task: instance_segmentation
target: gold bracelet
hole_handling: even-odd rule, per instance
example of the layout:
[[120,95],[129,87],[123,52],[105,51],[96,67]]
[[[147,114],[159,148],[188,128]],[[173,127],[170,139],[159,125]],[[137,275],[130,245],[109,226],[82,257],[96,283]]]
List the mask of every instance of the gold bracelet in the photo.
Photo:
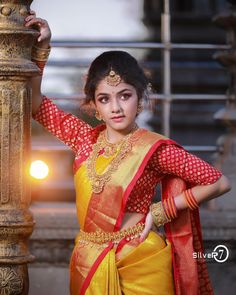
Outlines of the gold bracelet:
[[51,49],[50,45],[49,48],[45,49],[47,48],[40,48],[36,46],[33,46],[32,49],[31,55],[31,59],[37,61],[45,61],[45,63],[48,59]]
[[154,223],[158,227],[165,224],[166,223],[170,222],[171,220],[172,219],[168,218],[165,212],[161,200],[160,202],[154,203],[150,206],[151,215],[152,215]]

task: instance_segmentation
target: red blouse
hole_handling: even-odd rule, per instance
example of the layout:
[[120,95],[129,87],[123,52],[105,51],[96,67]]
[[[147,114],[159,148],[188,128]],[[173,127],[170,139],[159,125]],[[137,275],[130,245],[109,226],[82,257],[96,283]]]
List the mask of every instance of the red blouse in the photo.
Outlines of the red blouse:
[[[162,144],[154,153],[150,159],[143,173],[136,183],[127,202],[126,208],[126,212],[137,212],[146,214],[149,210],[150,205],[154,195],[156,186],[166,174],[170,174],[178,176],[187,182],[193,185],[204,185],[211,184],[218,180],[222,174],[218,170],[194,155],[175,145]],[[44,97],[41,105],[37,113],[32,117],[46,128],[50,132],[71,148],[75,152],[74,171],[76,171],[81,163],[88,157],[93,145],[96,141],[100,131],[104,129],[103,125],[93,128],[89,125],[75,116],[71,114],[66,113],[58,108],[50,99]]]

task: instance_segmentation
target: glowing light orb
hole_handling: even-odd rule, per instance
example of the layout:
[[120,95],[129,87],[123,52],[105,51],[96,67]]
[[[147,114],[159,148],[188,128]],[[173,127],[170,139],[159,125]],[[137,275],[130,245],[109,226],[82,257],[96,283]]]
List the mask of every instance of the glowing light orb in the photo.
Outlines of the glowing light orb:
[[40,160],[35,160],[37,161],[32,162],[30,168],[30,175],[35,178],[38,179],[42,179],[46,178],[49,172],[49,169],[46,163]]

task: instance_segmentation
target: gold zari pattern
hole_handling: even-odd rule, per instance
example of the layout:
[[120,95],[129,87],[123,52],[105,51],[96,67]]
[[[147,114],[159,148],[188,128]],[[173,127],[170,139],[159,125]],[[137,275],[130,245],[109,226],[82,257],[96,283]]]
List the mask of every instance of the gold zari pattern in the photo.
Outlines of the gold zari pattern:
[[91,242],[97,244],[103,244],[111,242],[118,243],[121,239],[126,238],[128,241],[133,239],[139,237],[144,229],[145,225],[143,223],[139,223],[134,226],[120,231],[112,232],[107,232],[100,230],[100,229],[95,232],[85,232],[81,230],[80,231],[78,237],[78,241],[82,243],[86,243]]
[[[123,138],[119,144],[115,144],[113,148],[111,148],[112,144],[107,144],[107,140],[104,140],[105,136],[103,131],[98,138],[97,142],[93,145],[93,149],[89,157],[86,162],[87,172],[92,185],[92,189],[94,193],[98,193],[102,192],[104,186],[111,178],[113,172],[117,170],[123,158],[130,152],[132,148],[132,144],[131,137],[133,133],[138,127],[136,124],[133,131]],[[98,174],[96,170],[96,160],[99,156],[102,149],[104,152],[104,156],[109,156],[114,155],[113,159],[109,163],[107,168],[104,173]]]
[[150,206],[150,210],[153,218],[153,221],[157,227],[158,227],[167,223],[171,221],[172,220],[168,218],[165,212],[161,201],[156,203],[155,203]]

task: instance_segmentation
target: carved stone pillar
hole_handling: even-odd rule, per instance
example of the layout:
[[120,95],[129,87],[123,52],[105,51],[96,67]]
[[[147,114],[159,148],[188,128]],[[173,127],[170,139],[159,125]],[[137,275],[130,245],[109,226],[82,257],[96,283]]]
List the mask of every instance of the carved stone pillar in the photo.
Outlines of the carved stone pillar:
[[229,9],[225,13],[215,17],[215,22],[227,31],[227,43],[232,47],[228,50],[222,51],[215,54],[215,58],[229,71],[230,77],[229,87],[227,91],[227,96],[228,96],[225,108],[217,112],[214,117],[217,120],[221,121],[228,128],[228,133],[220,137],[218,141],[219,153],[217,157],[217,163],[221,170],[229,177],[232,187],[231,191],[226,194],[230,197],[216,199],[215,201],[218,209],[236,210],[236,200],[235,196],[236,190],[236,6],[234,0],[229,0],[227,1],[233,4],[229,4]]
[[0,3],[0,169],[1,173],[0,186],[0,295],[11,295],[28,294],[28,276],[27,263],[33,259],[28,250],[27,241],[32,232],[34,223],[33,218],[29,210],[30,197],[28,171],[29,161],[30,133],[31,101],[30,90],[27,84],[28,78],[38,72],[37,68],[30,60],[32,44],[36,35],[35,31],[24,28],[24,20],[32,0],[2,0]]

